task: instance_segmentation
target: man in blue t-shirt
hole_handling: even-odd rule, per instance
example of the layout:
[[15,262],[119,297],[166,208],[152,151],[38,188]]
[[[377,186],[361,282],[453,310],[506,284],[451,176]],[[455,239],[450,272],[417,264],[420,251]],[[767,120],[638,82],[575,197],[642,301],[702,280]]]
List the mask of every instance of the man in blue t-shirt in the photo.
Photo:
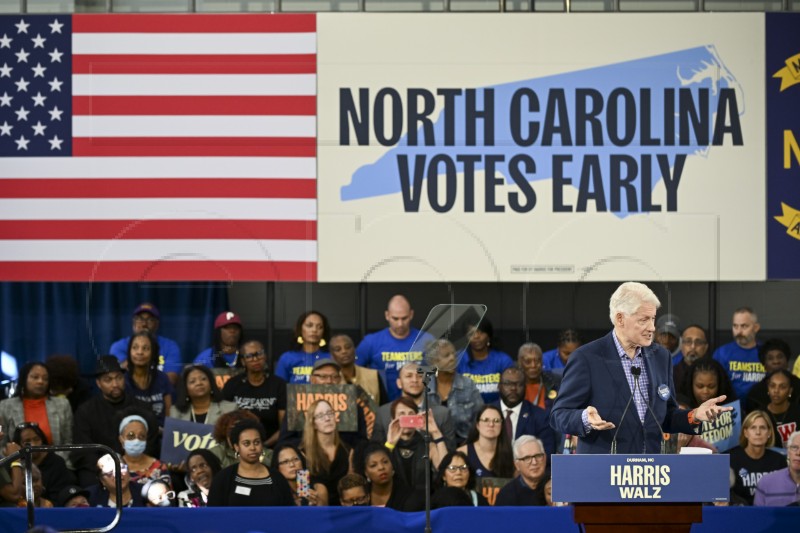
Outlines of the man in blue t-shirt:
[[401,393],[396,383],[400,369],[407,363],[411,362],[420,363],[423,358],[422,350],[410,352],[416,338],[419,333],[418,329],[411,327],[411,322],[414,316],[414,312],[408,300],[403,295],[395,295],[390,299],[385,312],[385,318],[389,325],[387,328],[365,336],[359,344],[356,350],[356,363],[361,366],[376,369],[384,375],[390,402],[400,397]]
[[[159,355],[158,369],[165,372],[174,386],[183,367],[179,345],[175,341],[157,334],[160,323],[160,313],[157,307],[151,303],[146,302],[141,304],[133,311],[132,328],[133,333],[147,332],[157,337],[161,353]],[[114,342],[109,349],[109,353],[117,357],[121,364],[125,365],[127,361],[127,351],[131,336],[127,336]]]
[[723,366],[728,373],[738,399],[746,398],[751,387],[762,380],[765,375],[765,369],[758,356],[759,347],[755,337],[761,328],[756,314],[750,307],[741,307],[734,312],[732,329],[734,341],[717,348],[712,357]]

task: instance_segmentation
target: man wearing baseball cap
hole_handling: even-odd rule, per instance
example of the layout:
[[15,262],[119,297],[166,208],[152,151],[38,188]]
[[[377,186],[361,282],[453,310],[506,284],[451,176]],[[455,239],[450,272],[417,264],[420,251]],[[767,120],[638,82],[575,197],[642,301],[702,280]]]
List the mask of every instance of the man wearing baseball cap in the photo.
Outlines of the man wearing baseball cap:
[[[146,302],[136,307],[132,314],[132,334],[147,332],[157,337],[160,349],[158,369],[166,373],[174,385],[183,367],[179,345],[175,341],[157,334],[160,323],[160,312],[154,304]],[[127,360],[127,351],[131,336],[127,336],[114,342],[108,352],[117,357],[121,364],[125,365]]]

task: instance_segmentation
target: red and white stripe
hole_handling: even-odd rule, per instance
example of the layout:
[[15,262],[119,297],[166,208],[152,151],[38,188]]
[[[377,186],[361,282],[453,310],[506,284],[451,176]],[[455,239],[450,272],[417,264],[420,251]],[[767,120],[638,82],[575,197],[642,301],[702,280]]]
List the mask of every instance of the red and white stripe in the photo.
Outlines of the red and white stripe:
[[3,158],[0,170],[0,279],[9,281],[214,280],[315,280],[317,275],[316,138],[316,15],[77,15],[73,15],[73,158]]

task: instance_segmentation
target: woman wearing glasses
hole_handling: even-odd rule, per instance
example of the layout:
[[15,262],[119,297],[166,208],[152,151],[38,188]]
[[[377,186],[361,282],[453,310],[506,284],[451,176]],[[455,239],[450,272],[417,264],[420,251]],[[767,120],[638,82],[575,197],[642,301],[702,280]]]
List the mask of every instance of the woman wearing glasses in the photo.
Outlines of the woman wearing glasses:
[[224,469],[214,478],[208,497],[208,507],[221,506],[294,506],[294,502],[289,484],[281,474],[269,468],[260,461],[264,450],[263,445],[266,436],[264,427],[259,421],[243,420],[234,426],[230,433],[229,437],[239,458],[239,462]]
[[291,444],[284,443],[277,446],[274,450],[271,467],[273,471],[278,471],[288,482],[293,494],[295,504],[299,506],[328,506],[328,494],[326,486],[312,478],[306,487],[298,477],[298,472],[307,471],[305,458],[297,447]]
[[[49,368],[42,362],[29,362],[22,367],[16,391],[14,397],[0,401],[0,425],[5,428],[7,432],[24,422],[35,422],[43,432],[48,442],[56,445],[63,444],[72,444],[73,426],[73,414],[68,400],[51,396],[49,390]],[[0,450],[6,444],[7,439],[3,436],[0,440]],[[60,455],[66,457],[66,452]]]
[[[424,415],[418,414],[417,404],[408,397],[401,397],[392,402],[390,409],[392,420],[388,427],[385,447],[390,450],[398,475],[408,487],[423,487],[425,482],[425,467],[426,463],[423,459],[425,448],[423,434],[412,426],[424,428]],[[436,423],[431,410],[429,410],[428,426],[431,436],[431,441],[429,447],[429,456],[431,460],[431,477],[433,478],[442,458],[448,453],[444,437]]]
[[519,475],[510,481],[498,492],[495,502],[495,506],[543,506],[547,504],[544,495],[543,485],[546,479],[547,465],[547,457],[541,440],[531,435],[523,435],[514,442],[514,461]]
[[349,450],[341,440],[337,427],[336,413],[328,402],[324,400],[317,400],[310,405],[305,414],[305,420],[301,448],[304,453],[311,477],[326,487],[330,505],[339,505],[337,489],[337,482],[349,471]]
[[267,367],[267,358],[263,344],[255,339],[243,343],[239,351],[245,371],[231,378],[225,385],[222,392],[224,399],[230,402],[235,402],[238,408],[250,411],[257,415],[264,426],[268,436],[265,446],[270,447],[274,446],[278,439],[281,424],[286,412],[286,382],[281,379],[270,374]]
[[466,492],[473,506],[489,506],[487,499],[479,492],[475,490],[475,477],[474,472],[469,466],[467,462],[467,456],[462,452],[456,451],[447,454],[439,464],[438,473],[434,486],[438,488],[441,487],[461,489]]
[[514,468],[510,443],[510,438],[506,433],[502,415],[498,407],[492,406],[484,406],[479,412],[467,439],[467,443],[457,449],[468,457],[467,462],[475,472],[476,477],[492,477],[511,478],[514,473]]
[[159,460],[145,453],[149,428],[146,419],[134,410],[127,410],[121,413],[122,418],[119,424],[119,441],[123,451],[122,460],[128,467],[131,483],[143,485],[152,479],[160,478],[168,475],[166,465]]
[[224,414],[235,410],[237,406],[233,402],[225,401],[216,383],[213,373],[208,367],[201,365],[189,365],[183,371],[179,381],[175,404],[171,408],[169,416],[177,419],[212,425],[216,424],[217,420]]

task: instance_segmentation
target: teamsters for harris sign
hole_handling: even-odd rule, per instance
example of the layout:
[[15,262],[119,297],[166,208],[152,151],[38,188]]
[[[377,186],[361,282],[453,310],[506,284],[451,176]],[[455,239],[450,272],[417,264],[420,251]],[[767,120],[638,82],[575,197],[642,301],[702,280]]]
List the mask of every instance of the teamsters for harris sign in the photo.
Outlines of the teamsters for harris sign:
[[[325,16],[319,18],[319,56],[320,280],[376,280],[599,280],[637,277],[679,279],[763,279],[763,246],[764,153],[763,132],[763,18],[747,14],[715,17],[717,23],[688,15],[622,15],[605,20],[601,29],[590,16],[511,17],[461,16],[335,17],[336,40]],[[690,265],[674,251],[688,242],[698,243]],[[755,251],[743,258],[738,245],[744,233]],[[515,245],[514,238],[524,235],[524,246]]]

